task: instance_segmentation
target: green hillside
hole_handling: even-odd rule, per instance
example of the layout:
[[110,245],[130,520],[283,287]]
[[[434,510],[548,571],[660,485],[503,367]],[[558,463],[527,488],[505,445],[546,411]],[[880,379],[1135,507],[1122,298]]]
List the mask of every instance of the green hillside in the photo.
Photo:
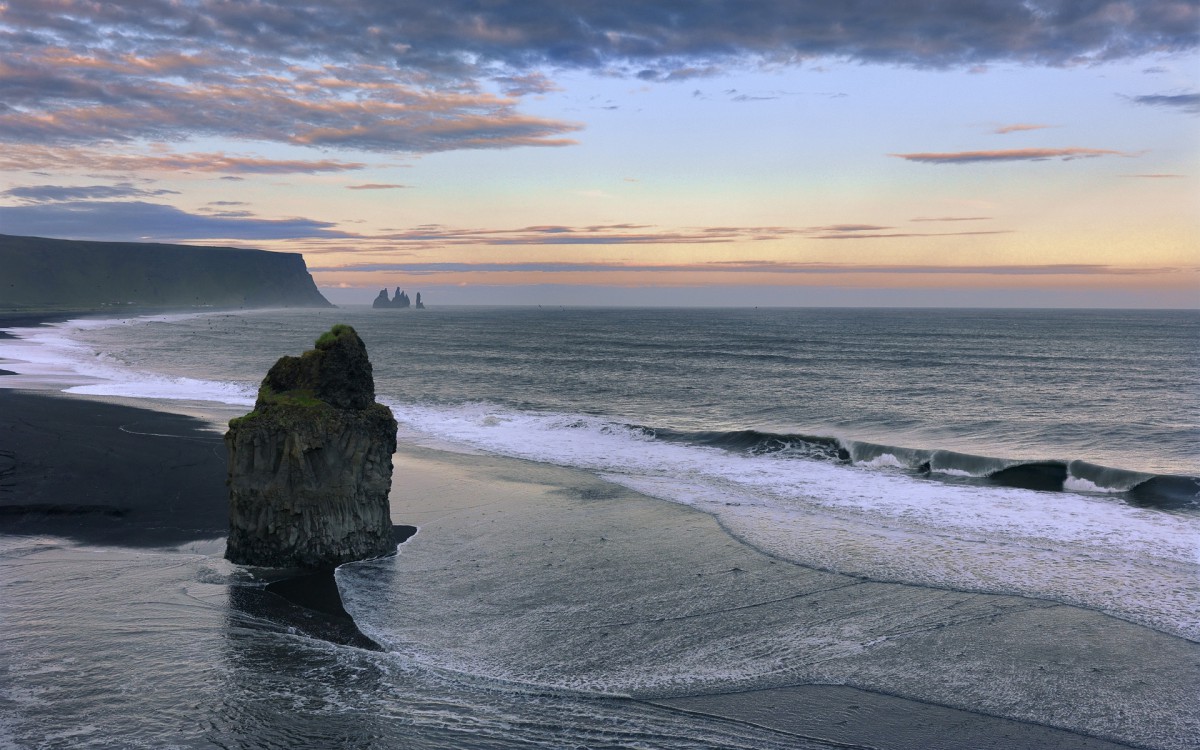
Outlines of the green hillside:
[[117,306],[160,307],[332,307],[317,289],[300,254],[231,248],[159,244],[79,241],[0,235],[0,310],[96,309]]

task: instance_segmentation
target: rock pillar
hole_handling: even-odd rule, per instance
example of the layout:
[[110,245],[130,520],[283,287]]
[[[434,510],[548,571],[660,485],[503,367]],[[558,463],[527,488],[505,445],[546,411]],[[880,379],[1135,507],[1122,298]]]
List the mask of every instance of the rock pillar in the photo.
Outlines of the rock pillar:
[[256,566],[322,568],[393,553],[395,546],[388,502],[397,424],[388,408],[374,401],[373,375],[364,344],[352,327],[339,324],[316,340],[316,348],[298,357],[283,356],[270,370],[262,384],[253,412],[231,421],[225,440],[229,453],[230,526],[226,557],[236,563]]

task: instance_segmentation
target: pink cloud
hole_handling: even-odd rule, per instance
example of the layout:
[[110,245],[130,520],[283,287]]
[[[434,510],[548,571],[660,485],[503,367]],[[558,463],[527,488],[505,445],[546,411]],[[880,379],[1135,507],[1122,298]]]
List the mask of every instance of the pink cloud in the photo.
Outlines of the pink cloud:
[[231,155],[220,152],[173,153],[159,150],[148,153],[134,153],[77,147],[57,147],[37,145],[14,145],[0,152],[0,169],[13,170],[55,169],[70,170],[86,165],[89,169],[119,172],[184,172],[254,174],[322,173],[352,171],[364,168],[367,164],[327,159],[309,160],[270,159],[244,155]]
[[1069,160],[1113,155],[1129,157],[1134,154],[1107,149],[1069,147],[1067,148],[1036,148],[938,153],[929,152],[917,153],[889,154],[894,157],[916,162],[938,164],[960,164],[986,162],[1030,161],[1038,161],[1054,159]]
[[1054,126],[1039,124],[1013,124],[1002,126],[995,129],[992,133],[999,134],[1007,134],[1015,132],[1019,132],[1036,130],[1049,128]]

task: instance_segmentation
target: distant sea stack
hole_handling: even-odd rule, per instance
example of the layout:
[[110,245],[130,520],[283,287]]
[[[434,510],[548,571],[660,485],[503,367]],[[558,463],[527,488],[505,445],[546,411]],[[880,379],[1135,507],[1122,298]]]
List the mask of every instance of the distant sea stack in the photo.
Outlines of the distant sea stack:
[[[382,289],[373,302],[372,307],[376,309],[404,309],[413,306],[412,301],[405,291],[397,287],[395,291],[395,298],[389,298],[387,289]],[[415,309],[426,309],[421,299],[421,295],[418,291],[416,295]]]
[[225,440],[229,453],[230,526],[226,557],[235,563],[269,567],[331,568],[350,561],[392,554],[396,547],[388,503],[397,425],[388,407],[376,403],[371,365],[364,344],[352,327],[338,324],[318,339],[315,348],[298,357],[284,356],[271,368],[261,386],[254,411],[231,422]]
[[137,243],[79,241],[0,235],[0,309],[92,309],[122,306],[157,307],[333,307],[318,290],[300,254],[236,248]]

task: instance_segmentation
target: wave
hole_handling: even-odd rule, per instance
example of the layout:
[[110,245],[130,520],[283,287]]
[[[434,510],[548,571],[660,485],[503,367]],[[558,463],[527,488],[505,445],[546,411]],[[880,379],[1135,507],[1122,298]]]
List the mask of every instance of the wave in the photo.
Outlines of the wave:
[[160,400],[208,401],[239,406],[253,405],[256,393],[255,385],[144,371],[131,367],[115,355],[102,351],[80,339],[79,333],[114,328],[125,328],[156,323],[175,323],[218,314],[236,314],[207,312],[161,314],[128,318],[81,318],[29,328],[15,327],[1,329],[15,337],[0,344],[0,354],[6,361],[6,367],[37,382],[63,387],[63,392],[82,395],[126,397]]
[[[905,471],[914,475],[945,482],[988,485],[1039,491],[1103,494],[1116,497],[1133,506],[1174,511],[1200,512],[1200,477],[1150,473],[1097,465],[1083,460],[1034,460],[984,456],[939,449],[915,448],[803,433],[776,433],[750,429],[726,430],[681,430],[672,427],[611,423],[604,429],[626,431],[641,438],[675,445],[709,447],[742,454],[849,464],[862,468]],[[32,328],[8,328],[14,338],[5,341],[0,351],[16,372],[62,385],[66,392],[84,395],[115,396],[167,400],[201,400],[243,406],[254,404],[255,382],[238,383],[142,371],[79,340],[76,334],[94,330],[179,322],[215,314],[202,312],[123,318],[78,319]]]
[[[735,537],[767,553],[808,566],[873,579],[973,591],[1028,596],[1092,608],[1193,640],[1200,640],[1200,628],[1194,617],[1200,595],[1191,584],[1198,572],[1200,513],[1146,507],[1113,490],[1103,493],[1081,489],[1051,493],[1011,485],[1048,483],[1058,490],[1068,489],[1062,463],[1013,461],[840,440],[830,437],[745,430],[699,431],[654,428],[593,415],[524,410],[487,402],[436,403],[391,402],[403,442],[465,453],[481,452],[584,470],[635,491],[711,513]],[[1161,493],[1172,481],[1148,475],[1123,493]],[[1101,483],[1116,483],[1132,472],[1079,470]]]
[[753,455],[773,455],[843,463],[873,469],[899,469],[936,480],[965,482],[1048,492],[1102,493],[1117,496],[1132,505],[1167,510],[1200,510],[1200,477],[1150,473],[1097,465],[1081,460],[1033,460],[983,456],[947,450],[912,448],[825,436],[765,432],[751,429],[727,431],[693,431],[629,426],[659,440],[723,449]]

